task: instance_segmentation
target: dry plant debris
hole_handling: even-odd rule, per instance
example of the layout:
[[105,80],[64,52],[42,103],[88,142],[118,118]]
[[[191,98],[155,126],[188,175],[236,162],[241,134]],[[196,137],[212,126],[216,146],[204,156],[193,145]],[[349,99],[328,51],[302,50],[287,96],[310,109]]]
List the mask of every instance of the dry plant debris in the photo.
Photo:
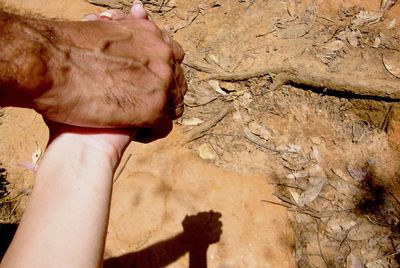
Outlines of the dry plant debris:
[[[288,0],[284,1],[211,1],[201,4],[189,2],[180,13],[174,13],[181,8],[173,0],[142,1],[153,15],[169,19],[171,33],[179,35],[193,47],[184,62],[190,88],[185,99],[186,112],[180,123],[186,132],[182,143],[194,148],[201,158],[225,168],[250,170],[270,174],[276,172],[276,197],[280,200],[262,200],[270,204],[282,206],[293,212],[293,225],[296,236],[295,254],[298,267],[400,267],[400,194],[399,178],[390,178],[394,183],[389,187],[381,178],[383,172],[373,159],[363,166],[349,155],[346,146],[365,149],[370,160],[380,156],[366,149],[382,139],[385,129],[396,139],[399,128],[396,120],[391,118],[392,108],[400,101],[399,38],[396,20],[386,18],[387,11],[399,2],[394,0],[382,0],[380,10],[373,11],[354,6],[327,16],[320,13],[318,7],[323,1]],[[219,10],[235,15],[233,6],[240,5],[244,15],[266,2],[271,3],[275,12],[270,25],[254,34],[265,46],[260,50],[249,45],[249,55],[240,55],[231,40],[226,36],[215,41],[231,47],[234,57],[227,59],[225,51],[216,51],[205,36],[213,30],[209,28]],[[272,65],[267,60],[250,71],[241,65],[250,62],[245,56],[260,57],[266,53],[283,54],[290,43],[298,44],[304,49],[289,60],[285,58]],[[361,77],[349,65],[349,58],[360,66],[375,64],[381,67],[382,75],[371,74]],[[88,0],[93,3],[127,11],[131,1],[120,0]],[[322,65],[321,70],[306,68],[300,63],[307,60],[306,53]],[[381,152],[378,144],[374,147],[388,163],[399,157],[395,152]],[[332,159],[324,159],[322,151],[327,155],[332,149],[331,158],[340,158],[340,166],[331,165]],[[329,128],[317,129],[325,122],[329,122]],[[263,159],[261,164],[252,156],[256,154]],[[342,155],[336,151],[342,147]],[[249,25],[248,32],[254,25]]]

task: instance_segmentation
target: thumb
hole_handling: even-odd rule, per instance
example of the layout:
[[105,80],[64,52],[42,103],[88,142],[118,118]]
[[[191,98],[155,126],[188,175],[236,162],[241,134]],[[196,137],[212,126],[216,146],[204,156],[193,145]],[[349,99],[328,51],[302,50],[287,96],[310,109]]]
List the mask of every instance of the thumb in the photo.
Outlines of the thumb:
[[131,10],[131,14],[134,19],[148,19],[148,16],[146,10],[145,10],[143,5],[141,1],[139,0],[135,0],[133,3]]

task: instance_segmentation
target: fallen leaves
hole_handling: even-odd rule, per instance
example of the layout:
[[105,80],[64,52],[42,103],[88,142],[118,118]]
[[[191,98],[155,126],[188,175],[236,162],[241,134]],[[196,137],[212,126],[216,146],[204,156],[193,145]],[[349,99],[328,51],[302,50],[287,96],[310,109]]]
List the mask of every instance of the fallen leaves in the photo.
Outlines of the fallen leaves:
[[382,59],[386,70],[391,74],[397,78],[400,78],[400,54],[399,52],[396,52],[392,53],[387,53],[383,54]]
[[32,164],[35,165],[36,165],[40,158],[41,158],[42,152],[41,148],[38,145],[32,155]]
[[206,143],[203,143],[198,149],[198,153],[200,158],[204,160],[211,160],[215,159],[216,155],[214,151],[211,147],[211,146]]
[[397,0],[382,0],[381,2],[381,6],[380,8],[382,13],[384,13],[388,10],[393,6],[396,4]]
[[359,12],[351,22],[351,23],[353,27],[358,27],[362,26],[366,24],[372,24],[377,22],[382,18],[382,14],[381,12],[365,11],[363,10]]
[[326,179],[316,185],[305,191],[301,194],[297,202],[300,207],[302,207],[309,204],[315,200],[318,197],[322,190],[326,182]]
[[197,126],[203,123],[204,121],[198,118],[194,117],[193,118],[185,119],[182,120],[181,125],[186,126]]
[[228,95],[228,93],[227,93],[221,89],[220,84],[219,86],[219,81],[217,80],[209,80],[208,83],[213,90],[218,93],[224,96]]
[[274,35],[281,39],[295,39],[300,38],[304,36],[310,32],[314,24],[316,14],[315,10],[315,6],[308,6],[302,14],[297,15],[296,1],[289,0],[287,8],[290,18],[284,19],[279,19],[274,23],[275,28]]
[[287,7],[288,14],[292,17],[295,17],[297,13],[297,4],[296,0],[288,0]]

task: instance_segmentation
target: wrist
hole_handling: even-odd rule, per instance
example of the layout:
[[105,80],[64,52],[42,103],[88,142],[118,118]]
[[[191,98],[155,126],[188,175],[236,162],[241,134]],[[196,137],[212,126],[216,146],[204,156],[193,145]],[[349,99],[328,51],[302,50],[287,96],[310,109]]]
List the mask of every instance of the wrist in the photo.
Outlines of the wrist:
[[[85,134],[70,132],[66,132],[52,137],[48,147],[46,151],[55,151],[62,152],[61,157],[69,158],[81,159],[80,165],[85,166],[99,165],[102,168],[106,168],[114,172],[119,163],[124,151],[130,140],[129,135],[119,134],[110,134],[106,133],[92,134],[85,133]],[[109,140],[117,140],[117,144]]]

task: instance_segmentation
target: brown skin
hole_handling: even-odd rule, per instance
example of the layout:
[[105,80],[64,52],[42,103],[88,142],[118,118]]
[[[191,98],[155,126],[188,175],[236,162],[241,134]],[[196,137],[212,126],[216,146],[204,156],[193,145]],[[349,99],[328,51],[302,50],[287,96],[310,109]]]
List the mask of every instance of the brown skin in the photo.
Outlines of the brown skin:
[[184,56],[183,50],[177,43],[167,36],[152,21],[129,17],[119,20],[79,22],[54,22],[35,20],[0,13],[0,59],[0,105],[32,108],[41,114],[45,119],[76,126],[100,128],[147,128],[155,136],[164,137],[172,128],[172,119],[179,117],[183,112],[183,97],[187,89],[185,78],[180,65]]
[[[27,20],[18,22],[14,17],[0,14],[0,48],[0,105],[10,105],[34,108],[52,121],[46,120],[50,130],[50,140],[37,174],[35,185],[28,206],[11,245],[1,263],[0,267],[101,267],[110,205],[113,175],[124,151],[135,134],[135,129],[114,129],[110,127],[152,127],[160,133],[167,133],[173,117],[179,116],[182,111],[180,107],[186,88],[179,66],[184,54],[172,40],[167,38],[149,21],[134,21],[133,17],[138,14],[132,11],[132,16],[121,21],[107,21],[86,23],[54,23],[50,28],[47,23]],[[92,126],[97,128],[84,128],[75,125]],[[71,125],[53,122],[60,121]]]

